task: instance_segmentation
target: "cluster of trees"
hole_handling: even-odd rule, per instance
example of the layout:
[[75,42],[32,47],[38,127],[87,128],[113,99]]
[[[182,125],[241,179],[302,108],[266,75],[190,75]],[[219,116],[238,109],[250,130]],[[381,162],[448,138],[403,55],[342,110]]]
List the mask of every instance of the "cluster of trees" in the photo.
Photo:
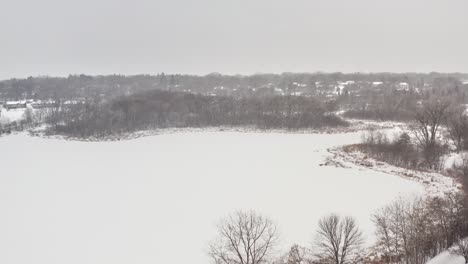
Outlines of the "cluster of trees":
[[199,95],[186,93],[156,90],[122,97],[103,103],[89,100],[82,103],[67,106],[59,105],[50,109],[50,114],[49,122],[53,131],[77,137],[102,136],[148,129],[174,127],[242,126],[252,126],[263,129],[277,128],[286,129],[295,129],[346,126],[346,122],[333,114],[333,105],[321,102],[313,98],[294,96],[275,96],[259,98],[241,98]]
[[[389,99],[393,96],[391,93],[399,82],[408,83],[411,88],[429,88],[425,93],[436,96],[453,94],[457,93],[459,98],[464,98],[463,84],[459,80],[468,78],[467,74],[450,74],[432,73],[428,74],[412,73],[352,73],[348,74],[342,73],[318,73],[257,74],[248,76],[240,75],[229,76],[216,73],[201,76],[174,74],[140,75],[129,76],[119,75],[95,76],[83,75],[71,75],[65,78],[53,77],[31,77],[24,79],[13,79],[0,81],[0,100],[39,99],[48,99],[57,97],[68,100],[77,98],[96,97],[112,98],[124,95],[157,89],[161,90],[182,91],[189,91],[193,93],[202,94],[220,93],[225,95],[242,96],[254,96],[263,93],[269,89],[279,88],[285,91],[294,90],[311,95],[315,95],[335,91],[335,87],[341,82],[354,81],[355,85],[351,85],[341,94],[348,95],[355,89],[366,90],[363,92],[344,100],[344,103],[349,104],[353,107],[361,107],[364,97],[371,105],[370,97],[377,98],[380,102],[384,98]],[[372,86],[372,82],[381,82],[380,89],[376,89]],[[380,95],[372,91],[390,91]],[[214,89],[222,87],[223,91]]]
[[416,144],[420,147],[422,155],[427,165],[430,169],[437,169],[440,162],[440,157],[442,156],[444,147],[442,142],[443,136],[441,133],[441,129],[450,114],[449,108],[451,105],[450,101],[446,100],[434,99],[423,104],[421,108],[416,111],[414,122],[411,124],[410,129],[413,135],[416,140]]
[[210,243],[208,250],[209,255],[215,264],[261,264],[265,263],[284,264],[345,264],[356,263],[363,260],[362,248],[363,242],[363,236],[355,220],[351,217],[343,217],[333,214],[320,219],[317,230],[313,248],[307,249],[298,245],[293,245],[288,253],[277,258],[275,249],[278,244],[279,238],[278,228],[271,220],[253,211],[239,211],[234,214],[220,221],[218,228],[218,237]]
[[417,105],[418,100],[420,100],[421,96],[413,91],[399,91],[391,89],[378,89],[367,89],[360,92],[358,97],[352,95],[340,97],[340,103],[344,108],[348,109],[344,114],[345,117],[357,119],[381,120],[400,121],[405,122],[411,120]]
[[363,144],[347,148],[351,150],[356,146],[361,151],[368,153],[374,158],[397,166],[415,169],[423,169],[440,170],[444,162],[442,159],[443,155],[449,152],[453,144],[459,152],[467,148],[468,136],[468,116],[464,106],[458,106],[451,101],[442,99],[432,99],[421,104],[413,113],[413,119],[409,124],[409,130],[390,141],[385,134],[380,132],[370,131],[363,138]]
[[447,115],[447,119],[446,124],[448,132],[448,136],[454,143],[458,152],[465,150],[468,150],[468,116],[466,110],[466,106],[462,105],[463,106],[454,107],[454,109]]
[[254,211],[239,211],[221,220],[218,226],[218,235],[209,245],[207,253],[215,264],[332,264],[423,264],[449,248],[451,253],[462,256],[468,261],[468,241],[464,239],[468,234],[468,208],[463,193],[451,193],[441,197],[401,197],[378,210],[372,216],[372,220],[375,225],[375,243],[369,248],[364,248],[364,238],[363,234],[354,218],[331,214],[320,219],[317,228],[315,235],[310,247],[304,247],[294,244],[287,253],[281,255],[277,250],[280,238],[277,225],[268,218],[261,215]]
[[348,94],[344,94],[339,98],[340,104],[346,111],[343,115],[350,118],[378,120],[400,121],[405,122],[410,121],[414,118],[414,113],[418,108],[418,104],[430,101],[434,98],[442,98],[446,101],[450,100],[453,104],[466,104],[468,97],[468,85],[461,83],[460,80],[453,77],[438,77],[427,83],[424,79],[420,82],[416,81],[413,86],[408,80],[409,88],[397,88],[383,84],[377,87],[360,89],[358,93]]
[[414,169],[421,168],[423,162],[418,153],[416,148],[412,143],[409,134],[403,133],[391,140],[385,133],[379,131],[371,130],[364,134],[363,133],[362,144],[348,146],[344,147],[344,151],[359,151],[365,153],[378,160],[400,167]]
[[[466,195],[456,194],[446,194],[444,198],[410,199],[400,199],[380,210],[374,215],[373,220],[377,227],[378,242],[376,251],[380,252],[383,263],[393,263],[422,264],[442,251],[451,247],[450,252],[463,256],[468,262],[468,243],[464,238],[468,236],[468,199]],[[432,99],[422,103],[414,112],[414,118],[409,126],[409,130],[389,140],[385,133],[372,131],[364,135],[362,144],[345,147],[347,151],[359,150],[374,158],[396,166],[414,169],[422,169],[441,170],[444,162],[441,157],[454,148],[459,152],[467,149],[468,117],[464,105],[458,106],[448,99]],[[462,183],[464,194],[468,193],[468,154],[461,154],[461,161],[455,163],[453,173]]]
[[398,199],[381,209],[373,215],[373,221],[376,227],[376,233],[377,241],[374,251],[379,253],[379,258],[382,263],[423,264],[438,254],[452,246],[457,244],[462,241],[468,234],[467,208],[463,195],[459,194],[446,194],[444,198],[438,197],[430,197],[425,199],[417,197],[410,199]]

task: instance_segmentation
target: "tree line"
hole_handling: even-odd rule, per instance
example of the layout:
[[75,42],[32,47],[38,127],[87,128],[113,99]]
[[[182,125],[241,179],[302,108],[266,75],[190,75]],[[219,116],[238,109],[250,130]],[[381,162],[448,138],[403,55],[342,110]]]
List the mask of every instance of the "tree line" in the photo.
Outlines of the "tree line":
[[454,104],[468,104],[468,84],[464,84],[458,79],[451,77],[439,77],[428,83],[424,80],[409,88],[401,89],[401,87],[395,87],[384,83],[376,87],[365,87],[360,89],[355,93],[347,93],[343,94],[338,98],[339,104],[345,111],[344,116],[350,118],[377,120],[400,121],[405,122],[412,121],[414,114],[420,104],[430,101],[434,98],[444,98]]
[[[379,210],[373,215],[372,219],[376,227],[376,232],[377,242],[373,251],[379,253],[378,259],[383,263],[423,264],[437,255],[453,246],[463,243],[464,239],[468,236],[467,208],[465,198],[461,193],[456,194],[447,194],[443,197],[431,197],[423,199],[419,197],[409,198],[400,198]],[[468,262],[468,255],[463,255],[466,259]]]
[[50,125],[51,132],[77,137],[104,136],[150,129],[176,127],[249,126],[262,129],[299,129],[329,127],[348,126],[346,122],[332,113],[334,104],[323,102],[311,97],[289,96],[272,96],[260,98],[253,97],[245,98],[237,98],[226,96],[208,96],[178,92],[156,90],[122,97],[106,102],[86,101],[82,103],[66,106],[58,104],[49,110],[50,114],[47,120]]
[[[82,74],[65,77],[52,77],[48,76],[34,77],[29,77],[25,79],[12,79],[0,81],[0,100],[41,99],[50,99],[61,98],[67,100],[72,100],[80,98],[94,97],[113,98],[120,96],[152,90],[186,91],[199,94],[209,94],[215,92],[215,88],[223,88],[223,92],[236,96],[253,96],[260,95],[268,89],[281,88],[284,92],[295,89],[310,95],[318,95],[324,92],[334,92],[335,87],[341,82],[353,81],[354,85],[349,85],[343,93],[349,95],[356,89],[363,90],[365,93],[357,93],[351,101],[346,98],[346,104],[351,103],[353,108],[362,107],[361,98],[367,98],[373,96],[373,91],[393,91],[396,84],[403,82],[407,83],[413,88],[426,88],[424,93],[433,94],[437,93],[446,95],[456,93],[465,95],[463,90],[467,88],[460,80],[468,80],[468,74],[453,73],[449,74],[441,73],[352,73],[317,73],[293,73],[271,74],[237,75],[225,75],[214,73],[203,76],[176,74],[167,74],[161,73],[154,75],[143,74],[130,76],[122,75],[116,75],[94,76]],[[378,89],[372,86],[372,82],[382,82]],[[353,101],[359,104],[354,106]]]

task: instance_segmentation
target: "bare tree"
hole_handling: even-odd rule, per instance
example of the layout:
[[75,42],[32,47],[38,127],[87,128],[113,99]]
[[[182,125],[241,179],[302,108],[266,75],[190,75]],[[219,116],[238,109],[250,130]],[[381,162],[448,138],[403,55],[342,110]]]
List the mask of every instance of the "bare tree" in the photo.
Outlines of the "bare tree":
[[450,253],[456,255],[462,256],[464,259],[466,264],[468,264],[468,241],[465,239],[460,239],[455,243],[454,247],[449,250]]
[[[460,163],[455,165],[455,167],[459,172],[459,181],[461,182],[463,189],[464,195],[464,199],[466,208],[468,208],[468,154],[464,152],[461,156],[461,161]],[[468,210],[465,210],[465,216],[468,217]]]
[[219,238],[210,244],[208,254],[213,259],[215,264],[259,264],[268,262],[272,256],[273,251],[278,239],[277,226],[269,219],[264,217],[253,211],[243,212],[245,211],[239,211],[221,221],[218,228]]
[[433,99],[423,104],[422,108],[416,111],[414,121],[410,128],[419,145],[423,151],[425,161],[426,161],[429,168],[434,168],[439,157],[440,157],[438,149],[438,138],[441,126],[447,116],[448,112],[449,102],[437,99]]
[[377,240],[376,247],[382,255],[383,260],[387,263],[393,263],[400,260],[402,255],[402,244],[401,240],[402,238],[399,226],[398,225],[401,218],[401,214],[399,212],[400,207],[395,203],[391,206],[383,208],[373,215],[373,221],[376,227],[375,233]]
[[54,97],[54,102],[52,106],[53,107],[48,108],[47,118],[46,118],[48,123],[54,127],[56,131],[57,129],[59,124],[62,120],[64,115],[64,107],[62,98],[61,98],[56,95]]
[[465,141],[468,135],[468,116],[466,115],[464,107],[463,108],[459,107],[453,111],[448,119],[447,125],[450,138],[453,140],[457,148],[457,151],[462,151],[465,147]]
[[319,259],[320,263],[327,264],[349,264],[357,262],[363,241],[363,235],[356,223],[355,219],[351,217],[347,217],[343,218],[335,214],[333,214],[322,218],[319,222],[319,229],[316,236],[315,242],[314,255]]

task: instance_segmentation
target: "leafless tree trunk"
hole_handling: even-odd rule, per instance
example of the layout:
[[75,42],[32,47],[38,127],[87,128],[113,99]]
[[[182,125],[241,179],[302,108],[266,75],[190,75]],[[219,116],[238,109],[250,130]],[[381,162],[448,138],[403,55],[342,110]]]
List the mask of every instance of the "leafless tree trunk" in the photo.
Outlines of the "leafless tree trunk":
[[[460,182],[461,182],[463,188],[464,196],[465,207],[468,208],[468,154],[464,152],[461,156],[461,163],[456,165],[456,169],[460,170],[459,171]],[[466,217],[468,218],[468,210],[464,211]]]
[[449,102],[437,99],[433,99],[423,105],[421,109],[417,110],[415,115],[415,119],[410,128],[412,132],[423,152],[425,160],[429,168],[434,168],[439,158],[438,143],[438,136],[440,131],[440,127],[446,118],[448,112]]
[[453,111],[448,119],[448,123],[447,121],[449,135],[454,142],[456,146],[458,151],[464,150],[465,144],[465,140],[468,135],[468,117],[465,112],[465,108],[460,108]]
[[315,256],[319,259],[320,263],[327,264],[347,264],[356,263],[363,241],[363,236],[354,218],[348,217],[343,218],[335,214],[333,214],[322,218],[319,222],[319,227],[314,245]]
[[213,260],[215,264],[257,264],[266,263],[270,258],[278,239],[277,226],[269,219],[264,217],[253,211],[244,212],[240,211],[221,221],[219,227],[219,238],[210,244],[208,253]]

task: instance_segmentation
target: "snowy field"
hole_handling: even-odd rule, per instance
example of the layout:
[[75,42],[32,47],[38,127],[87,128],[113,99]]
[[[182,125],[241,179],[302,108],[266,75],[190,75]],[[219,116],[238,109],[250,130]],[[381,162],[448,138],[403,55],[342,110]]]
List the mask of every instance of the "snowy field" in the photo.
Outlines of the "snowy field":
[[255,209],[277,222],[282,235],[281,250],[286,250],[293,242],[309,247],[319,218],[333,212],[354,216],[372,241],[373,226],[369,217],[374,211],[401,194],[410,195],[424,193],[424,188],[419,184],[393,175],[356,168],[339,168],[320,165],[329,154],[327,148],[359,142],[361,133],[339,134],[283,134],[217,132],[181,133],[154,136],[125,141],[105,142],[82,142],[32,137],[22,134],[0,137],[0,264],[103,264],[154,263],[177,264],[183,263],[206,264],[209,260],[206,255],[207,244],[215,235],[215,227],[220,218],[237,209]]

